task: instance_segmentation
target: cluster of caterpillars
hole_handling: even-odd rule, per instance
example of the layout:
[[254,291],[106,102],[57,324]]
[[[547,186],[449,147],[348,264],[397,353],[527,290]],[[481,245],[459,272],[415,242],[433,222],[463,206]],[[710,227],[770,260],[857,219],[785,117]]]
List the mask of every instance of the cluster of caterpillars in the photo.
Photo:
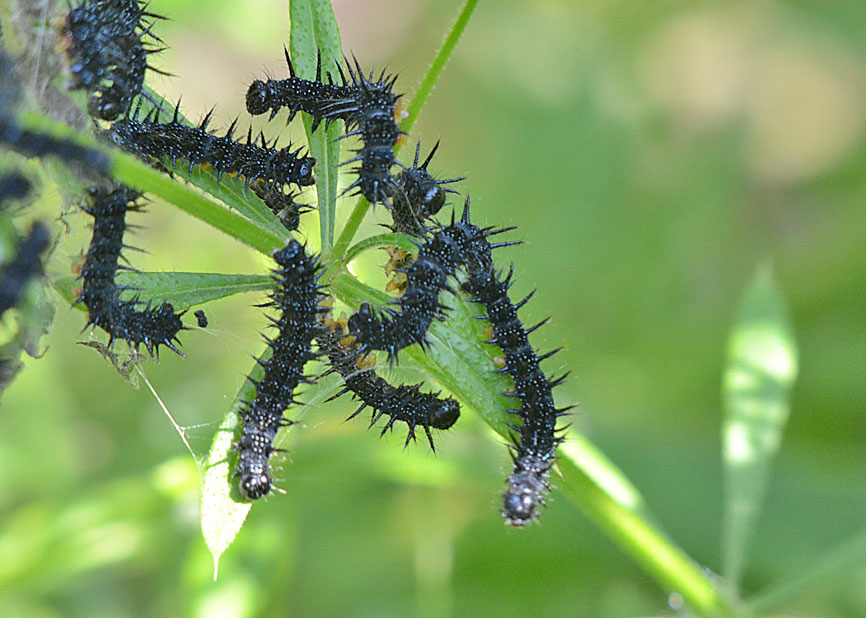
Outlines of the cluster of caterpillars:
[[[566,411],[555,407],[551,390],[564,379],[549,379],[538,365],[553,353],[538,356],[527,336],[541,324],[525,329],[516,312],[529,298],[514,303],[509,296],[513,269],[504,275],[495,269],[492,251],[515,242],[492,242],[490,238],[513,228],[479,227],[470,220],[468,197],[461,215],[445,223],[436,219],[459,178],[437,178],[428,169],[439,143],[422,162],[419,142],[411,165],[403,165],[394,153],[403,132],[399,126],[401,94],[395,91],[396,76],[364,71],[356,60],[335,63],[333,70],[323,70],[320,56],[314,79],[300,78],[286,52],[289,78],[253,81],[246,95],[247,111],[254,115],[287,110],[290,121],[299,111],[311,116],[313,130],[336,121],[344,122],[346,138],[355,138],[360,145],[346,162],[354,175],[343,194],[362,194],[370,203],[382,203],[391,215],[391,230],[412,237],[418,252],[392,251],[393,290],[399,292],[391,306],[374,308],[365,303],[353,315],[335,317],[318,258],[294,239],[274,254],[274,289],[264,306],[273,310],[267,348],[250,380],[256,393],[241,409],[243,428],[237,443],[239,488],[244,497],[255,500],[274,491],[270,461],[279,427],[292,423],[284,414],[296,401],[298,386],[315,380],[304,372],[307,363],[320,357],[345,383],[336,397],[350,392],[361,403],[352,418],[368,407],[372,412],[371,427],[384,417],[383,434],[399,422],[408,425],[407,445],[421,429],[433,449],[433,430],[449,430],[459,418],[460,406],[454,398],[422,390],[422,384],[393,386],[375,372],[376,351],[386,352],[392,366],[407,345],[429,346],[428,329],[434,320],[447,318],[449,309],[441,300],[443,291],[465,295],[484,309],[481,317],[490,322],[490,342],[502,349],[501,371],[511,377],[514,387],[505,394],[516,401],[511,425],[514,466],[501,510],[508,523],[521,526],[535,519],[549,489],[549,476],[562,435],[556,421]],[[248,130],[245,139],[235,139],[237,120],[221,135],[210,129],[210,113],[195,127],[184,122],[178,108],[164,110],[142,90],[147,56],[159,50],[145,45],[145,40],[160,41],[152,31],[157,17],[136,0],[88,0],[70,10],[63,30],[73,86],[86,89],[97,135],[106,142],[135,155],[167,173],[204,167],[217,176],[237,176],[274,211],[289,231],[296,230],[300,216],[311,208],[294,202],[294,192],[315,184],[315,160],[289,144],[280,148]],[[177,336],[186,327],[170,303],[144,303],[133,290],[116,282],[117,271],[132,268],[121,261],[127,213],[141,211],[142,197],[137,191],[105,179],[89,188],[84,210],[93,217],[93,236],[82,267],[80,301],[88,311],[88,323],[107,332],[110,342],[123,338],[136,350],[142,343],[154,358],[162,345],[180,354]],[[26,143],[0,114],[0,141]],[[39,231],[31,242],[22,244],[22,254],[39,253]],[[200,327],[208,323],[201,311],[194,313]],[[147,113],[141,111],[144,99],[150,101]]]

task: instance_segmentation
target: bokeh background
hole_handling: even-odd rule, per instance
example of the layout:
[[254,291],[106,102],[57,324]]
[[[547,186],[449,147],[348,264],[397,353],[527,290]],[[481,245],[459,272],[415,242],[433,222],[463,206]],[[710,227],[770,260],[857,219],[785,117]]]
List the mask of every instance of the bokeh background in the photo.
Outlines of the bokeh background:
[[[705,2],[483,1],[412,134],[428,145],[443,139],[433,170],[445,176],[467,175],[477,221],[516,226],[525,244],[499,256],[516,261],[516,294],[540,288],[523,315],[527,323],[554,317],[533,339],[540,348],[567,346],[548,369],[572,369],[560,400],[578,403],[573,425],[606,452],[638,486],[661,525],[696,561],[717,572],[721,553],[720,382],[728,330],[746,284],[757,265],[771,263],[790,310],[801,358],[790,419],[749,555],[744,594],[810,569],[823,553],[859,531],[866,513],[866,154],[866,5],[858,0]],[[401,449],[401,431],[380,441],[360,420],[342,423],[352,408],[346,399],[308,412],[283,443],[291,451],[281,468],[286,494],[256,505],[235,544],[223,555],[217,582],[198,527],[197,465],[261,345],[257,295],[244,295],[209,305],[210,328],[183,337],[187,360],[168,355],[143,370],[192,445],[192,456],[146,386],[133,390],[82,340],[83,315],[59,302],[43,359],[32,359],[2,399],[0,421],[0,614],[11,616],[250,616],[254,615],[341,616],[631,616],[677,614],[675,604],[556,489],[539,525],[523,530],[506,529],[498,511],[510,460],[501,444],[469,409],[432,455],[423,444]],[[262,73],[285,76],[282,51],[290,24],[284,0],[151,0],[151,10],[172,17],[156,30],[170,47],[154,61],[176,78],[154,76],[150,83],[195,119],[217,104],[216,119],[225,124],[242,111],[246,85]],[[460,5],[456,1],[335,1],[344,45],[365,64],[400,73],[398,88],[412,92]],[[154,203],[136,242],[151,254],[133,258],[137,267],[260,274],[268,266],[262,258],[178,211]],[[783,606],[789,615],[866,616],[866,566],[862,563]],[[62,277],[87,244],[87,217],[70,210],[50,271]],[[66,199],[49,184],[41,207],[54,215]],[[303,143],[300,124],[279,133]]]

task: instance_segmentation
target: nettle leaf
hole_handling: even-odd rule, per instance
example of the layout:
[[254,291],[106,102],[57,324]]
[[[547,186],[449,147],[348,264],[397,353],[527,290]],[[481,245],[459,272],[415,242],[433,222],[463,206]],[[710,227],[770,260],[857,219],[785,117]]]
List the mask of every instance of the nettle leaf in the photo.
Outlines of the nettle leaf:
[[[290,5],[290,48],[293,65],[301,78],[315,79],[319,53],[321,57],[323,71],[335,73],[336,63],[342,62],[343,56],[339,29],[329,0],[291,0]],[[322,123],[316,132],[312,132],[312,119],[304,113],[304,121],[310,152],[317,161],[317,191],[322,253],[327,256],[333,243],[337,190],[338,170],[343,129],[343,122]]]
[[[118,285],[138,288],[136,292],[126,291],[122,297],[126,298],[134,294],[138,295],[142,301],[170,302],[177,311],[239,293],[272,289],[274,284],[272,278],[266,275],[241,275],[206,273],[168,272],[120,272],[116,278]],[[80,278],[70,276],[53,281],[54,288],[70,303],[75,301],[81,282]],[[87,309],[80,302],[76,307],[83,311]]]

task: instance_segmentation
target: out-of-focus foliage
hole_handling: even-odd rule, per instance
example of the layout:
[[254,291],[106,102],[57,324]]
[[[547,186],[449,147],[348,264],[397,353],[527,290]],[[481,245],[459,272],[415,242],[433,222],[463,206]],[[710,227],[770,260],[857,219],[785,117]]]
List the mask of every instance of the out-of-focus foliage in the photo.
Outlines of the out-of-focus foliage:
[[[714,570],[722,569],[722,381],[728,333],[756,263],[769,260],[788,305],[801,363],[787,426],[745,560],[743,595],[807,570],[822,554],[859,531],[866,511],[866,349],[864,232],[866,223],[866,6],[859,2],[506,2],[482,2],[412,134],[428,144],[443,138],[434,172],[467,176],[478,221],[517,226],[526,244],[499,258],[516,260],[516,297],[537,285],[540,291],[524,311],[527,324],[554,315],[533,341],[543,349],[567,344],[558,360],[573,376],[558,394],[563,403],[579,402],[574,424],[621,467],[641,492],[660,525],[697,560]],[[95,351],[78,345],[83,317],[60,302],[44,359],[32,360],[2,398],[0,430],[0,614],[9,615],[500,615],[625,616],[670,612],[666,595],[555,490],[540,525],[519,531],[504,529],[497,507],[510,460],[470,412],[431,454],[419,446],[402,451],[400,435],[380,441],[359,422],[341,423],[351,410],[348,400],[319,407],[289,434],[281,485],[288,493],[255,505],[239,538],[222,558],[218,582],[198,529],[198,476],[194,462],[148,389],[133,390]],[[154,60],[178,78],[155,78],[151,84],[196,119],[214,104],[225,125],[241,110],[247,82],[265,70],[282,77],[289,13],[281,0],[251,2],[152,0],[152,10],[173,17],[157,27],[170,48]],[[165,355],[160,365],[145,363],[144,372],[201,457],[259,347],[260,294],[248,294],[210,304],[208,331],[185,333],[186,360]],[[413,89],[459,2],[334,2],[345,49],[370,65],[400,72],[399,88]],[[174,209],[155,203],[138,221],[148,256],[135,256],[135,265],[149,269],[263,274],[267,264],[253,253]],[[853,616],[866,614],[866,571],[862,563],[781,606],[794,615]],[[64,276],[86,245],[88,217],[73,213],[48,270]],[[39,210],[54,217],[64,205],[50,189]],[[305,141],[299,122],[281,138]]]

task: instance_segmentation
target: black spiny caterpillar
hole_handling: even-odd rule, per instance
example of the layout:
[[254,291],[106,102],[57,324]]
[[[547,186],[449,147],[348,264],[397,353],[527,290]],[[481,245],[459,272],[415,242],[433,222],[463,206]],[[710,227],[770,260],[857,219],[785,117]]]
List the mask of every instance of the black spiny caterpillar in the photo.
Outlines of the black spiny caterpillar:
[[279,309],[279,317],[270,319],[277,333],[273,338],[265,337],[271,353],[270,357],[258,361],[265,371],[261,380],[250,379],[256,387],[255,397],[242,409],[243,431],[236,448],[241,452],[236,474],[240,477],[240,490],[245,497],[252,500],[268,495],[273,487],[269,463],[270,455],[276,450],[273,443],[279,428],[292,422],[284,418],[284,413],[295,400],[294,391],[300,382],[311,383],[303,374],[304,365],[316,356],[311,350],[311,343],[317,332],[317,315],[326,310],[318,306],[322,295],[318,282],[321,272],[316,258],[307,255],[303,245],[292,239],[284,248],[274,253],[274,259],[279,267],[271,273],[277,285],[266,306]]

